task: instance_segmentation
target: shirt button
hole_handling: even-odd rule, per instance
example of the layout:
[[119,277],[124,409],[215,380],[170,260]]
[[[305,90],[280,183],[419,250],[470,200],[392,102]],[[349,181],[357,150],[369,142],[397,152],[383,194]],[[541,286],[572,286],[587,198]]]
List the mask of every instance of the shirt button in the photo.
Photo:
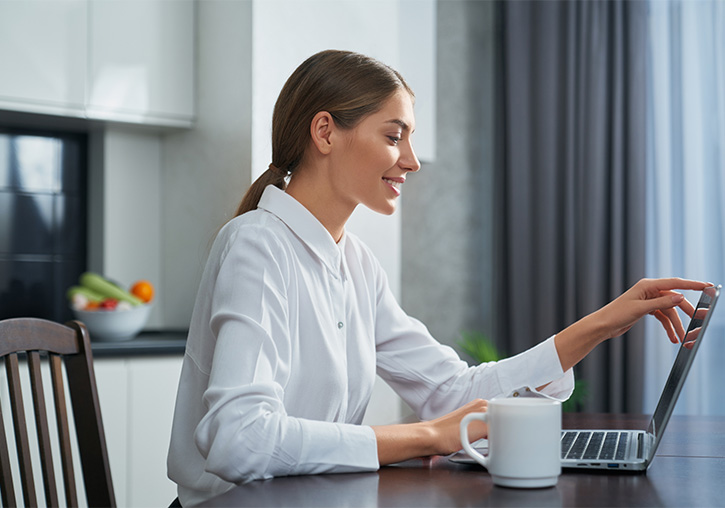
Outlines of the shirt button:
[[513,395],[512,393],[513,397],[517,397],[519,396],[519,392],[517,391],[513,393]]
[[338,329],[342,329],[344,325],[341,321],[337,323],[337,325]]

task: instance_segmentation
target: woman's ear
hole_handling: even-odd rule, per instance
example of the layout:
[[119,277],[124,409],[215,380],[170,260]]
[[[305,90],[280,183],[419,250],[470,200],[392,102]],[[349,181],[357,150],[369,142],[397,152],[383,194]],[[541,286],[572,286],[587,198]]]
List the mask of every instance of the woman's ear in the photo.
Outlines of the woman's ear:
[[335,129],[335,124],[331,114],[325,111],[319,112],[313,117],[310,128],[311,140],[319,152],[326,155],[330,153],[332,146],[332,134]]

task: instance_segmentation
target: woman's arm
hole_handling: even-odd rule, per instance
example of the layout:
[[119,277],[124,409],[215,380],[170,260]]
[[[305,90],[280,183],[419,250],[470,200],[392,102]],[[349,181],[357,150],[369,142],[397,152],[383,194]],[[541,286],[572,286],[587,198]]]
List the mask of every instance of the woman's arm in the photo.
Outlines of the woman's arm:
[[[683,339],[685,331],[675,308],[679,307],[691,317],[695,308],[677,290],[701,290],[712,285],[708,283],[676,278],[665,279],[643,279],[611,303],[571,325],[555,336],[555,343],[563,371],[569,370],[603,341],[623,334],[645,315],[652,314],[661,322],[671,341],[676,343]],[[373,427],[377,439],[379,463],[383,465],[428,455],[447,455],[460,449],[459,423],[467,413],[485,411],[487,402],[478,398],[454,411],[434,420],[412,424]],[[471,439],[476,440],[486,436],[487,429],[484,423],[471,425]]]

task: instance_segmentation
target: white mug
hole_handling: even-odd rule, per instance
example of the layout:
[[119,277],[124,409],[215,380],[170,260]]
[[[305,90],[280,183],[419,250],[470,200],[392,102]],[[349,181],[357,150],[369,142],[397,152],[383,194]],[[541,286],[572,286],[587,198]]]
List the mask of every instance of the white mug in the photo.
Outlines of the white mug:
[[[492,477],[494,484],[507,487],[528,488],[550,487],[555,485],[561,472],[560,449],[561,425],[561,405],[559,401],[542,398],[502,398],[489,401],[486,413],[470,413],[463,418],[460,424],[460,434],[463,447],[468,454],[487,469]],[[488,423],[488,455],[484,457],[470,445],[468,434],[468,426],[472,420],[480,420]]]

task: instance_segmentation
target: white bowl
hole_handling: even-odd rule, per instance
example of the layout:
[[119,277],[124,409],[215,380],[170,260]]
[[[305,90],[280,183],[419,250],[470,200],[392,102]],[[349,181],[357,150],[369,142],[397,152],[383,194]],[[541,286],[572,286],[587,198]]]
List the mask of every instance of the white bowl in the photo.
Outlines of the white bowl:
[[130,340],[138,335],[145,325],[148,319],[151,308],[150,304],[135,306],[127,310],[100,310],[88,311],[72,309],[76,319],[84,323],[88,329],[92,341],[113,342]]

